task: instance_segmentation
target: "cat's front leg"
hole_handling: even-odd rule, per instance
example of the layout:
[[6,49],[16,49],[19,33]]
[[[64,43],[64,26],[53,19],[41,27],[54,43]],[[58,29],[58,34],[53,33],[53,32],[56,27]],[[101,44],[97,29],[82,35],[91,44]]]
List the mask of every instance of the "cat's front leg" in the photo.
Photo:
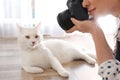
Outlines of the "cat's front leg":
[[23,66],[23,68],[26,72],[33,73],[41,73],[45,71],[41,68],[39,67],[37,67],[25,66]]
[[53,69],[55,69],[59,74],[60,75],[64,77],[69,77],[69,73],[70,74],[66,69],[65,70],[57,58],[53,56],[51,56],[50,59],[50,63]]

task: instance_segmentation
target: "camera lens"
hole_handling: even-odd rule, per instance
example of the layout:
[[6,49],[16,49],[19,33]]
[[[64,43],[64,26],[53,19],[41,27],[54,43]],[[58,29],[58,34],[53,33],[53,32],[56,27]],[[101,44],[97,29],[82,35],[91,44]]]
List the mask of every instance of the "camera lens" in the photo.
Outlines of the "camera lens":
[[74,25],[70,19],[71,17],[69,10],[66,10],[58,14],[57,19],[58,22],[60,26],[63,30],[68,30],[74,26]]
[[67,5],[68,9],[58,14],[57,19],[60,26],[63,30],[68,30],[74,26],[74,25],[71,20],[70,18],[73,17],[77,19],[82,21],[83,20],[88,20],[89,18],[88,12],[87,9],[82,6],[82,4],[83,0],[68,0],[67,3]]

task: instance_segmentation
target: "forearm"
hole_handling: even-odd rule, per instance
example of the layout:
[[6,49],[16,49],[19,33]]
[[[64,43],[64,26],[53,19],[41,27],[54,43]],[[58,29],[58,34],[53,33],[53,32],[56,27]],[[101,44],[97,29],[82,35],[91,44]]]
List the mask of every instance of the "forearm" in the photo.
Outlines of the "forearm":
[[81,21],[74,19],[76,18],[71,18],[72,22],[76,25],[75,26],[73,26],[77,28],[72,28],[72,30],[67,31],[70,32],[74,31],[74,29],[77,30],[81,31],[79,32],[83,32],[90,33],[91,34],[94,41],[97,55],[98,63],[99,64],[100,64],[105,61],[109,59],[113,59],[113,54],[112,56],[113,53],[106,40],[103,32],[99,26],[98,28],[98,26],[95,22],[94,20],[89,20]]
[[95,33],[92,33],[92,38],[93,38],[96,50],[97,58],[98,64],[100,64],[105,61],[109,59],[113,59],[113,54],[112,56],[113,53],[106,40],[103,32],[99,27],[98,29],[93,32]]

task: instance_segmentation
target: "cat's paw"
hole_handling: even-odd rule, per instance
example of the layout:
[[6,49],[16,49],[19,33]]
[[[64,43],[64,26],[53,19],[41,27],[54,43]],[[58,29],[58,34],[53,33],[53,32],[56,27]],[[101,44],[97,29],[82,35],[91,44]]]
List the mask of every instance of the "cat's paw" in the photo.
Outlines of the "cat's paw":
[[69,71],[65,70],[61,70],[63,71],[59,71],[59,75],[63,77],[69,77],[69,73],[70,75]]
[[95,64],[96,62],[96,60],[92,58],[86,61],[90,64]]
[[41,73],[45,71],[41,68],[35,67],[30,67],[28,68],[24,68],[25,71],[31,73]]

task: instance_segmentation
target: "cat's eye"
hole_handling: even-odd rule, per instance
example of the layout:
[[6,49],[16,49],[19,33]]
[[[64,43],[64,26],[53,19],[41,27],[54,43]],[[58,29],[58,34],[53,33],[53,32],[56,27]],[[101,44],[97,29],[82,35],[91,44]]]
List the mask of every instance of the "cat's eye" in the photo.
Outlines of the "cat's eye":
[[24,36],[28,39],[30,39],[30,36]]
[[38,38],[40,36],[36,35],[35,34],[35,38]]

